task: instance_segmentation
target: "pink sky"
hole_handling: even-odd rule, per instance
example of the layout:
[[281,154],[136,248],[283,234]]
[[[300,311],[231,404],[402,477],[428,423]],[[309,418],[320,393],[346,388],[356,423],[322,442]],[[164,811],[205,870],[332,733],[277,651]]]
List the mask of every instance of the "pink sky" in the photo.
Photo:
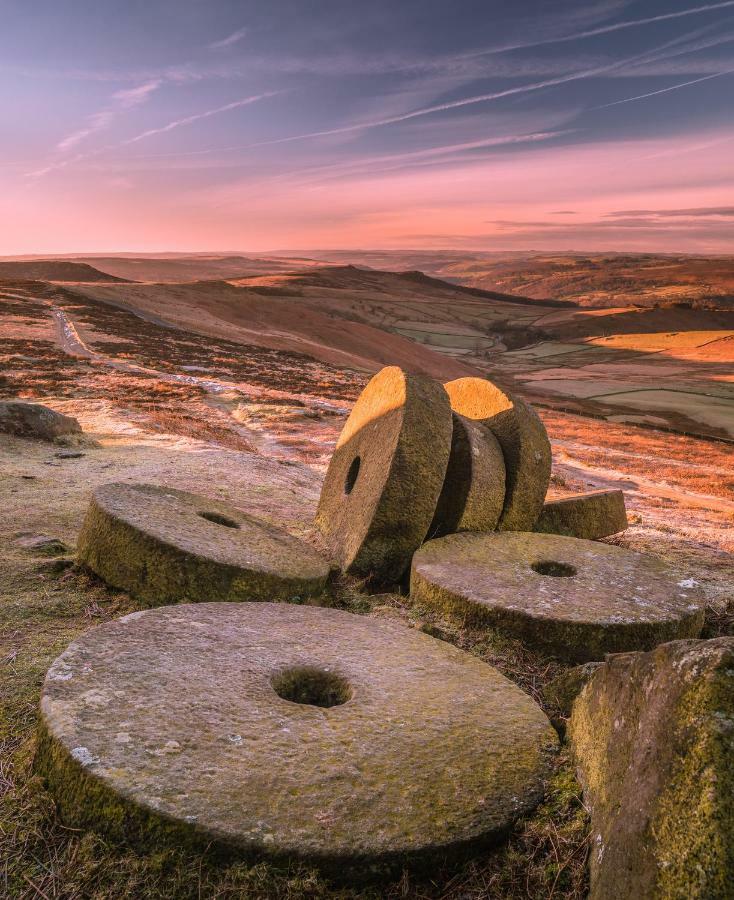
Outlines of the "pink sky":
[[173,191],[165,177],[157,184],[151,173],[134,170],[126,176],[100,167],[64,173],[64,177],[31,178],[5,188],[4,199],[14,214],[0,218],[0,240],[5,254],[121,250],[144,252],[235,249],[261,251],[274,249],[332,247],[518,249],[562,248],[707,252],[732,252],[734,225],[734,187],[732,180],[734,129],[687,137],[521,148],[472,162],[463,159],[434,166],[429,158],[394,158],[381,164],[315,166],[274,175],[242,176],[218,186],[177,186]]

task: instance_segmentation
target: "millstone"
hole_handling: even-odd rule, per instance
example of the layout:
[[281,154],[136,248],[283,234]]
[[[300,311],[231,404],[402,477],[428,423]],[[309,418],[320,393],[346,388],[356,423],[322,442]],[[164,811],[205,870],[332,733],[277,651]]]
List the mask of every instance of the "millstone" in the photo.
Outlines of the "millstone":
[[549,483],[551,468],[551,448],[544,425],[531,407],[518,397],[503,391],[487,379],[467,377],[448,382],[445,386],[453,410],[468,418],[479,420],[494,433],[502,449],[506,467],[506,494],[498,528],[502,531],[520,531],[531,530],[541,511]]
[[333,866],[341,874],[351,865],[427,860],[435,865],[445,856],[495,839],[539,801],[558,739],[537,704],[494,668],[452,646],[402,626],[325,608],[274,604],[205,603],[140,611],[90,630],[73,643],[49,668],[42,696],[40,737],[35,766],[56,798],[62,819],[74,827],[93,828],[117,839],[209,846],[241,855],[295,858]]
[[468,623],[485,624],[522,641],[527,645],[566,660],[580,662],[603,659],[606,653],[650,648],[674,638],[698,636],[703,622],[703,606],[694,581],[678,581],[663,562],[610,545],[562,536],[517,532],[509,533],[452,535],[428,542],[414,556],[411,577],[411,597],[420,602],[458,614]]
[[602,490],[574,495],[546,502],[534,527],[535,531],[595,540],[627,530],[628,524],[623,492],[619,490]]
[[452,418],[448,398],[442,385],[424,376],[408,374],[396,367],[386,367],[372,378],[358,399],[339,438],[324,481],[316,520],[344,570],[357,575],[373,575],[384,581],[398,581],[409,565],[411,557],[428,532],[442,487],[450,453],[452,434]]
[[493,433],[482,424],[453,413],[453,433],[450,457],[442,490],[428,534],[429,538],[462,531],[494,531],[503,508],[505,493],[505,464],[501,448]]
[[321,592],[329,575],[329,564],[313,548],[282,530],[220,502],[186,492],[153,485],[120,483],[104,485],[95,491],[78,540],[78,559],[111,585],[127,591],[150,605],[207,600],[298,600]]

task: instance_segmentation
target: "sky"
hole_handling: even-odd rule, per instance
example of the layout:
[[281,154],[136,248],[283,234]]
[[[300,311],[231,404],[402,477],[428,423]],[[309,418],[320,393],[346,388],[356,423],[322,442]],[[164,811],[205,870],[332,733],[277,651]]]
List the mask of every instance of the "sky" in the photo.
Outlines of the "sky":
[[610,250],[734,253],[734,0],[694,4],[693,0],[399,0],[238,0],[0,0],[0,255],[29,253],[199,251],[277,251],[316,248],[503,250]]

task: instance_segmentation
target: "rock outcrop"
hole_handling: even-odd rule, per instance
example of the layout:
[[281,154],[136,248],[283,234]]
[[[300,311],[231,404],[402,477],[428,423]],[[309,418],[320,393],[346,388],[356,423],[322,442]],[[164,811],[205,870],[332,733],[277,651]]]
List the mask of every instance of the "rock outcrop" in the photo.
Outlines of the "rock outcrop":
[[615,655],[596,671],[576,701],[568,728],[591,817],[593,838],[590,860],[592,900],[730,900],[734,895],[734,637],[702,641],[677,641],[659,646],[652,652]]
[[21,401],[2,401],[0,405],[0,432],[21,437],[50,441],[58,441],[71,436],[81,436],[82,429],[77,419],[57,412],[43,405]]

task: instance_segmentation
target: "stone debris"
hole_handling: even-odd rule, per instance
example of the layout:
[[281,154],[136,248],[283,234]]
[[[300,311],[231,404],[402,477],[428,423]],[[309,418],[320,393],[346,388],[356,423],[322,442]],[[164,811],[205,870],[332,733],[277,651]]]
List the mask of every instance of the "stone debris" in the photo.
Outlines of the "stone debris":
[[66,553],[69,549],[62,541],[57,538],[48,535],[28,533],[22,533],[17,536],[14,543],[23,549],[36,554],[46,556],[57,556]]
[[493,531],[496,527],[503,509],[505,494],[505,465],[501,448],[493,433],[482,424],[453,413],[453,433],[450,457],[442,489],[428,534],[428,539],[462,531]]
[[355,404],[340,435],[326,474],[317,512],[316,521],[344,571],[361,576],[369,576],[385,582],[397,582],[409,566],[412,555],[427,535],[444,482],[452,443],[452,416],[448,397],[442,385],[425,376],[407,374],[397,367],[386,367],[372,378]]
[[592,540],[596,540],[627,530],[628,524],[623,492],[619,490],[600,490],[552,500],[545,503],[533,530],[537,532],[563,535]]
[[664,562],[611,545],[562,536],[517,532],[486,534],[462,533],[427,542],[413,557],[410,591],[413,601],[447,612],[470,624],[484,625],[522,641],[526,646],[572,663],[603,659],[606,653],[651,648],[664,641],[682,637],[698,637],[703,623],[704,605],[695,585],[683,585]]
[[72,436],[82,436],[82,429],[77,419],[57,412],[43,405],[19,401],[1,401],[0,406],[0,432],[17,436],[53,442]]
[[559,741],[547,718],[532,699],[492,667],[461,650],[403,626],[332,609],[276,604],[205,603],[137,612],[92,629],[74,641],[49,669],[43,690],[36,772],[44,776],[66,824],[76,828],[93,828],[119,840],[233,848],[242,854],[308,861],[344,875],[348,869],[374,866],[382,870],[420,859],[439,866],[446,857],[494,842],[540,801]]
[[78,560],[114,587],[125,590],[149,605],[215,600],[274,600],[299,601],[322,593],[331,569],[329,563],[308,544],[274,526],[220,502],[167,487],[119,483],[105,485],[95,491],[78,539]]
[[702,641],[678,641],[662,645],[650,652],[616,655],[598,668],[575,702],[568,730],[585,796],[591,811],[592,840],[590,856],[591,900],[619,900],[623,898],[670,898],[676,900],[729,900],[734,893],[734,638],[728,637]]

